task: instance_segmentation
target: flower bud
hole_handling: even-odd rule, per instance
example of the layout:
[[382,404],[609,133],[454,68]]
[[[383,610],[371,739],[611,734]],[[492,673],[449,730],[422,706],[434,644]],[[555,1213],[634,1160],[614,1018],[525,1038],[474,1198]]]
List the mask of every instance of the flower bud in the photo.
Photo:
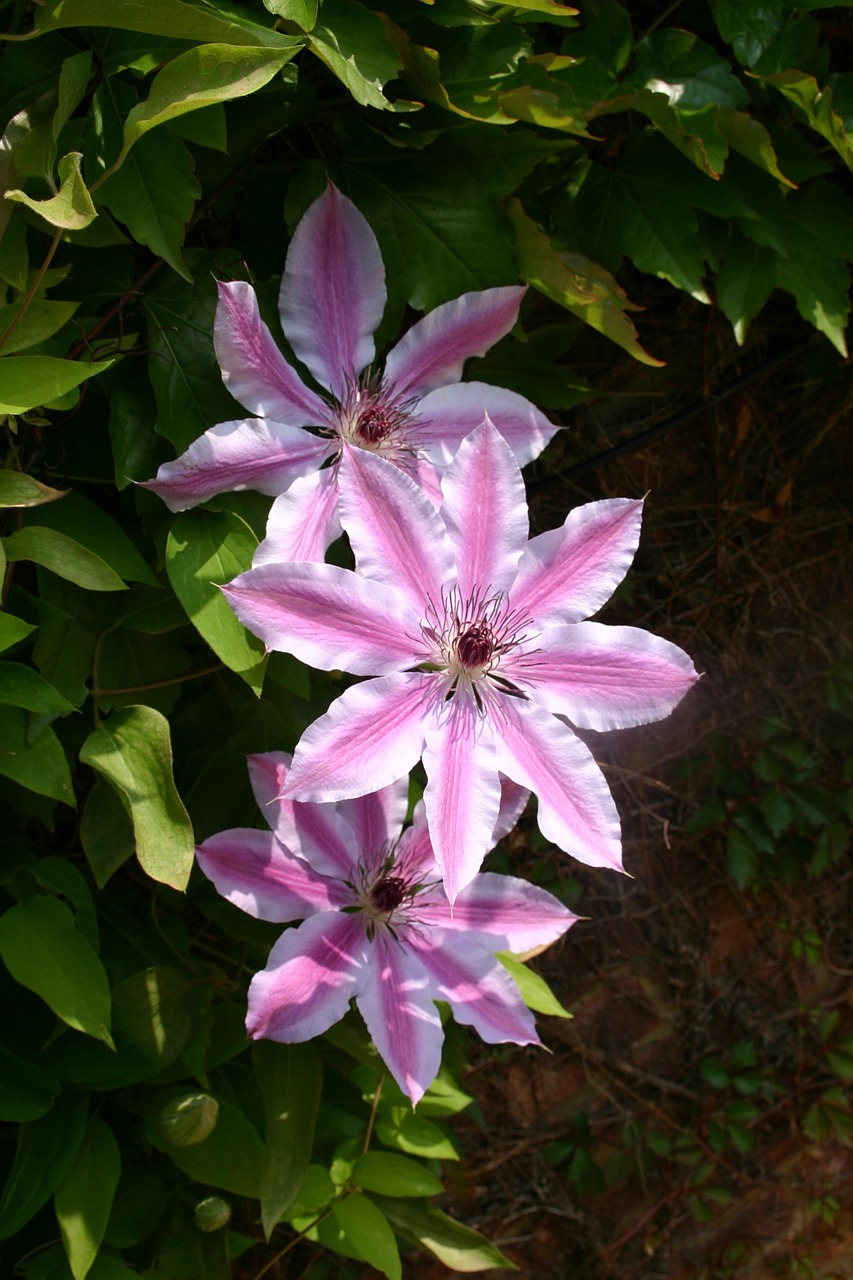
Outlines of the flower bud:
[[218,1102],[208,1094],[198,1092],[184,1095],[173,1100],[161,1111],[160,1120],[161,1131],[168,1141],[178,1146],[187,1146],[202,1142],[212,1131],[216,1124],[219,1110]]
[[194,1212],[195,1225],[203,1232],[213,1232],[227,1225],[230,1220],[232,1211],[229,1203],[219,1196],[210,1196],[200,1201],[196,1206]]

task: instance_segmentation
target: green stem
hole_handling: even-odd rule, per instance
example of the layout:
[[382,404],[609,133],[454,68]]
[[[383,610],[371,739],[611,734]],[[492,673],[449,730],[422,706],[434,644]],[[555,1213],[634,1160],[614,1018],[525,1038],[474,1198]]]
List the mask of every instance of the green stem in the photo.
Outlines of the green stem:
[[51,242],[44,260],[38,272],[28,293],[14,319],[0,338],[0,352],[6,344],[18,326],[34,298],[38,290],[60,242],[63,230],[58,228]]
[[93,698],[123,696],[175,685],[207,675],[223,669],[225,664],[219,662],[208,667],[192,671],[179,676],[135,686],[109,689],[93,688],[91,694]]

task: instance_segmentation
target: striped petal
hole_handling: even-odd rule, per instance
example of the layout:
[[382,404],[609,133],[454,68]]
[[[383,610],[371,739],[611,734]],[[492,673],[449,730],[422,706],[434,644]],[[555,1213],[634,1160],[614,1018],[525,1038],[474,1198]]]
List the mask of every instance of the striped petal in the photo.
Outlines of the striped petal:
[[235,829],[220,833],[203,842],[196,850],[199,866],[221,895],[238,908],[257,918],[282,923],[341,908],[351,901],[351,895],[343,883],[323,876],[299,859],[289,855],[272,833],[249,829]]
[[547,945],[561,936],[576,922],[577,917],[554,896],[541,888],[513,877],[482,872],[457,897],[451,910],[448,904],[433,900],[419,904],[418,918],[425,924],[465,934],[467,939],[489,951],[506,950],[520,953]]
[[431,392],[418,404],[414,423],[418,445],[434,463],[446,465],[454,456],[463,439],[481,423],[487,414],[509,445],[519,465],[523,466],[538,456],[559,428],[553,424],[526,398],[508,389],[480,382],[463,382]]
[[220,493],[250,489],[272,497],[283,493],[297,478],[317,469],[329,452],[329,443],[296,426],[291,426],[260,417],[218,424],[204,433],[178,459],[160,466],[156,478],[139,486],[156,492],[172,511],[181,511],[195,506]]
[[269,752],[248,757],[249,775],[255,797],[262,814],[277,838],[288,850],[308,863],[315,872],[344,879],[350,877],[357,858],[349,829],[333,804],[302,804],[282,799],[280,794],[286,783],[292,761],[290,754],[283,752]]
[[350,843],[356,857],[362,855],[370,862],[380,851],[393,845],[402,830],[408,806],[408,777],[404,776],[388,786],[360,797],[339,801],[336,808],[341,819],[348,824],[354,838]]
[[330,182],[323,195],[310,206],[295,230],[288,252],[279,301],[282,328],[294,352],[321,385],[342,400],[347,386],[374,358],[373,334],[381,321],[386,301],[385,272],[377,240],[362,213]]
[[337,470],[332,466],[298,478],[273,504],[268,517],[265,537],[256,550],[252,563],[255,568],[264,564],[286,561],[324,562],[327,547],[342,533],[338,512]]
[[529,788],[538,798],[538,822],[543,835],[572,856],[589,865],[622,869],[620,823],[613,799],[603,775],[588,749],[572,731],[543,708],[531,703],[507,698],[502,701],[502,716],[494,716],[494,731],[499,769],[521,785]]
[[698,677],[690,657],[677,646],[642,629],[583,622],[572,625],[547,627],[538,635],[535,658],[525,670],[525,688],[535,690],[536,699],[553,712],[567,716],[577,727],[602,731],[626,728],[655,721],[667,717]]
[[587,504],[570,511],[562,527],[542,534],[530,541],[519,563],[518,575],[512,593],[512,605],[533,618],[538,626],[559,622],[575,622],[593,615],[607,602],[630,568],[639,540],[643,503],[632,499],[608,499]]
[[457,1022],[472,1026],[486,1043],[540,1044],[533,1017],[525,1005],[518,987],[493,954],[469,945],[457,934],[434,928],[418,947],[418,958],[431,975],[436,996],[450,1003]]
[[434,389],[460,380],[465,361],[472,356],[481,356],[514,326],[526,288],[510,286],[470,292],[437,307],[414,325],[392,349],[387,356],[385,377],[400,397],[421,396]]
[[359,916],[325,912],[308,918],[297,928],[287,929],[272,949],[266,968],[255,976],[249,988],[247,1030],[252,1038],[267,1038],[286,1043],[302,1042],[323,1034],[347,1013],[350,999],[360,991],[367,974],[371,948],[365,936],[364,924]]
[[220,284],[214,331],[214,347],[221,370],[223,381],[232,396],[251,413],[297,426],[318,425],[327,422],[328,412],[323,400],[306,386],[284,358],[265,323],[261,320],[255,291],[248,283],[238,281]]
[[384,937],[378,937],[373,945],[370,968],[356,1002],[372,1038],[386,1065],[401,1089],[416,1106],[440,1069],[443,1033],[439,1016],[434,1003],[430,980],[415,951]]

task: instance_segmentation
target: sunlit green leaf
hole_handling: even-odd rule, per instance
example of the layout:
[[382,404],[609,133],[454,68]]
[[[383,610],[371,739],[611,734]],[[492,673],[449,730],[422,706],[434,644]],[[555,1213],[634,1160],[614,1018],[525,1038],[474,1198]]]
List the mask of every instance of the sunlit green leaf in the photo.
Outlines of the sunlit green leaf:
[[74,705],[60,694],[34,670],[22,664],[6,661],[0,663],[0,703],[23,708],[41,715],[55,715],[74,710]]
[[44,200],[33,199],[20,189],[6,190],[5,195],[7,199],[23,204],[56,227],[69,230],[81,230],[89,225],[98,215],[89,192],[84,182],[81,170],[82,152],[70,152],[59,161],[58,170],[60,181],[60,189],[56,195]]
[[386,1215],[367,1197],[357,1193],[342,1198],[335,1202],[332,1209],[334,1217],[350,1243],[361,1257],[391,1280],[401,1280],[402,1271],[398,1247]]
[[204,7],[179,0],[95,0],[49,0],[36,14],[36,29],[40,32],[85,26],[108,27],[199,42],[222,42],[236,45],[263,46],[278,48],[289,46],[291,38],[238,16],[236,9],[227,17],[212,5]]
[[28,737],[29,717],[27,710],[18,707],[0,705],[0,774],[12,779],[37,794],[49,796],[73,807],[75,803],[69,766],[60,742],[51,728],[43,728],[31,742]]
[[406,1157],[386,1152],[372,1151],[364,1154],[356,1160],[353,1170],[353,1182],[365,1190],[388,1196],[415,1197],[436,1195],[442,1192],[443,1184],[432,1172],[423,1165]]
[[387,110],[392,105],[382,92],[383,85],[396,77],[401,66],[400,58],[387,36],[385,26],[380,16],[353,0],[324,0],[317,22],[308,35],[308,46],[344,84],[359,104]]
[[255,1128],[234,1103],[220,1096],[215,1126],[203,1140],[189,1145],[181,1145],[169,1140],[156,1117],[147,1124],[148,1138],[157,1149],[169,1155],[176,1165],[191,1178],[237,1195],[257,1199],[260,1191],[260,1173],[264,1158],[263,1144]]
[[571,1018],[571,1013],[563,1007],[543,978],[508,952],[499,952],[497,958],[519,987],[525,1004],[528,1008],[537,1013],[564,1018]]
[[17,356],[0,359],[0,413],[20,414],[36,407],[50,402],[111,366],[112,360],[88,363],[66,360],[45,356]]
[[0,920],[0,952],[9,971],[16,980],[45,1000],[55,1014],[70,1026],[102,1041],[111,1047],[110,1022],[111,997],[106,973],[95,952],[77,929],[70,909],[58,897],[34,895],[7,910]]
[[99,1251],[111,1210],[121,1168],[121,1154],[115,1137],[103,1120],[96,1116],[90,1121],[88,1130],[73,1162],[55,1193],[55,1210],[70,1267],[74,1280],[85,1280]]
[[135,706],[114,712],[104,724],[89,735],[80,752],[80,759],[101,774],[117,791],[133,823],[137,856],[146,874],[181,891],[185,888],[193,862],[194,846],[192,827],[173,782],[171,746],[168,721],[150,706]]
[[315,1123],[322,1089],[322,1066],[316,1050],[312,1044],[283,1045],[268,1041],[256,1044],[253,1054],[253,1062],[263,1097],[266,1121],[265,1136],[265,1154],[261,1175],[261,1207],[264,1230],[268,1240],[273,1229],[284,1216],[299,1192],[308,1167],[313,1147]]
[[431,1253],[454,1272],[470,1273],[497,1268],[515,1269],[509,1259],[482,1235],[450,1217],[426,1202],[375,1197],[377,1205],[381,1208],[397,1233]]
[[32,561],[87,590],[98,591],[118,591],[126,589],[126,585],[110,566],[99,556],[73,539],[53,529],[37,525],[28,525],[2,540],[8,561],[27,560]]
[[79,304],[75,302],[62,302],[33,299],[22,313],[22,302],[11,303],[0,308],[0,335],[6,335],[13,323],[15,327],[2,344],[3,352],[7,355],[30,348],[44,342],[60,330],[77,310]]

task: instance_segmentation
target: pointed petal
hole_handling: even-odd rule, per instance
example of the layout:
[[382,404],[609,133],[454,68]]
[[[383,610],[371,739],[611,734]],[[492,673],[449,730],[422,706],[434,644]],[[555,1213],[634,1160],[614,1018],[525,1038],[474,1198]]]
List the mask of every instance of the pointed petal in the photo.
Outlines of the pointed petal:
[[470,357],[482,355],[514,326],[526,288],[513,286],[470,292],[437,307],[417,322],[391,350],[386,361],[385,380],[393,385],[399,396],[422,396],[435,388],[459,382],[465,361]]
[[139,486],[156,492],[172,511],[181,511],[195,506],[220,493],[250,489],[273,497],[284,492],[295,479],[318,468],[328,453],[328,443],[298,427],[285,425],[268,419],[254,418],[218,424],[204,433],[178,459],[161,465],[155,479]]
[[530,791],[526,788],[520,786],[507,777],[500,775],[501,793],[499,813],[492,835],[493,846],[498,844],[516,825],[530,798]]
[[495,750],[489,720],[479,713],[469,697],[458,694],[425,729],[424,763],[428,778],[424,800],[433,850],[442,875],[448,899],[452,903],[459,892],[477,873],[487,852],[492,846],[492,835],[499,813],[500,787]]
[[379,247],[371,228],[356,206],[330,183],[323,195],[311,205],[297,226],[288,251],[279,300],[282,328],[296,356],[303,362],[320,384],[341,399],[347,386],[374,358],[375,349],[372,336],[381,321],[386,301],[385,272]]
[[343,451],[340,466],[340,509],[341,521],[350,539],[359,572],[367,578],[397,589],[420,620],[429,601],[440,602],[443,590],[452,588],[456,575],[453,554],[443,525],[430,500],[398,466],[367,450],[347,447]]
[[535,690],[536,699],[554,713],[565,715],[578,727],[602,731],[630,727],[659,720],[669,715],[698,677],[690,657],[677,646],[642,629],[583,622],[572,625],[547,627],[538,635],[536,656],[525,670],[525,688]]
[[556,940],[576,922],[577,917],[550,893],[525,881],[509,876],[481,873],[459,894],[451,910],[449,904],[436,901],[418,902],[418,917],[424,924],[464,933],[468,941],[491,951],[508,950],[519,953],[539,948]]
[[[403,833],[397,849],[397,864],[403,868],[406,876],[414,880],[429,880],[437,883],[441,879],[432,846],[423,799],[415,806],[411,824]],[[431,895],[437,897],[445,911],[449,911],[449,904],[442,888],[438,887]],[[422,900],[419,896],[419,907]]]
[[315,872],[340,879],[349,878],[357,859],[358,850],[354,848],[350,832],[334,805],[303,804],[281,799],[280,794],[286,783],[292,761],[289,752],[269,752],[248,757],[250,780],[259,808],[279,841],[291,852],[305,861]]
[[381,674],[420,662],[419,617],[412,615],[398,593],[377,583],[367,581],[350,571],[332,565],[295,562],[267,564],[245,572],[222,589],[239,620],[271,649],[290,652],[310,666],[327,670],[340,669],[363,675]]
[[446,465],[454,456],[460,444],[488,415],[508,444],[518,464],[522,466],[538,456],[559,428],[553,424],[526,398],[508,389],[480,382],[462,382],[430,393],[418,404],[413,427],[418,444],[434,463]]
[[523,1045],[540,1043],[533,1017],[525,1005],[517,985],[491,953],[466,945],[466,941],[454,933],[434,928],[418,949],[418,957],[433,978],[436,996],[450,1003],[457,1022],[472,1026],[486,1043],[502,1043],[508,1041]]
[[257,918],[278,922],[285,922],[340,908],[351,902],[351,895],[343,884],[319,874],[302,861],[288,854],[271,833],[252,829],[236,829],[216,834],[198,847],[196,853],[201,869],[223,897],[242,910]]
[[287,798],[318,802],[337,801],[367,794],[392,783],[407,774],[421,756],[424,738],[423,721],[434,692],[432,676],[419,673],[403,673],[365,682],[349,689],[331,705],[329,711],[306,730],[297,748],[285,791]]
[[414,951],[383,937],[377,937],[372,951],[370,968],[357,1002],[373,1041],[394,1079],[416,1106],[440,1069],[443,1033],[439,1016],[433,1001],[430,980]]
[[358,993],[366,976],[370,950],[361,916],[323,913],[310,918],[297,928],[286,930],[273,948],[266,968],[255,976],[250,985],[246,1029],[252,1038],[267,1038],[286,1043],[302,1042],[323,1034],[347,1013],[350,999]]
[[337,470],[333,467],[327,467],[295,480],[288,490],[277,498],[269,513],[265,537],[256,550],[252,564],[256,568],[264,564],[286,561],[324,562],[326,548],[342,533],[338,512]]
[[224,383],[231,395],[251,413],[295,426],[319,425],[327,421],[328,411],[324,401],[306,386],[284,358],[265,323],[261,320],[255,291],[248,283],[238,281],[218,284],[219,294],[214,331],[214,346]]
[[351,827],[354,843],[349,846],[355,850],[355,855],[375,856],[382,848],[386,849],[398,839],[404,823],[408,806],[408,777],[404,776],[386,787],[360,797],[339,801],[336,807],[338,814]]
[[531,540],[521,559],[512,595],[513,606],[533,618],[538,625],[560,622],[571,623],[591,616],[606,603],[629,569],[638,546],[643,502],[627,499],[609,499],[586,504],[570,512],[561,528],[548,531]]
[[578,860],[589,865],[622,869],[620,827],[618,813],[605,779],[588,748],[569,728],[539,706],[508,698],[502,700],[503,715],[493,719],[499,769],[520,784],[530,788],[538,798],[538,822],[543,835]]
[[464,600],[477,589],[489,597],[508,590],[516,576],[518,561],[527,542],[529,526],[525,489],[520,469],[506,443],[487,418],[462,444],[452,463],[446,469],[442,483],[445,500],[440,513],[453,549],[458,569],[460,594]]

